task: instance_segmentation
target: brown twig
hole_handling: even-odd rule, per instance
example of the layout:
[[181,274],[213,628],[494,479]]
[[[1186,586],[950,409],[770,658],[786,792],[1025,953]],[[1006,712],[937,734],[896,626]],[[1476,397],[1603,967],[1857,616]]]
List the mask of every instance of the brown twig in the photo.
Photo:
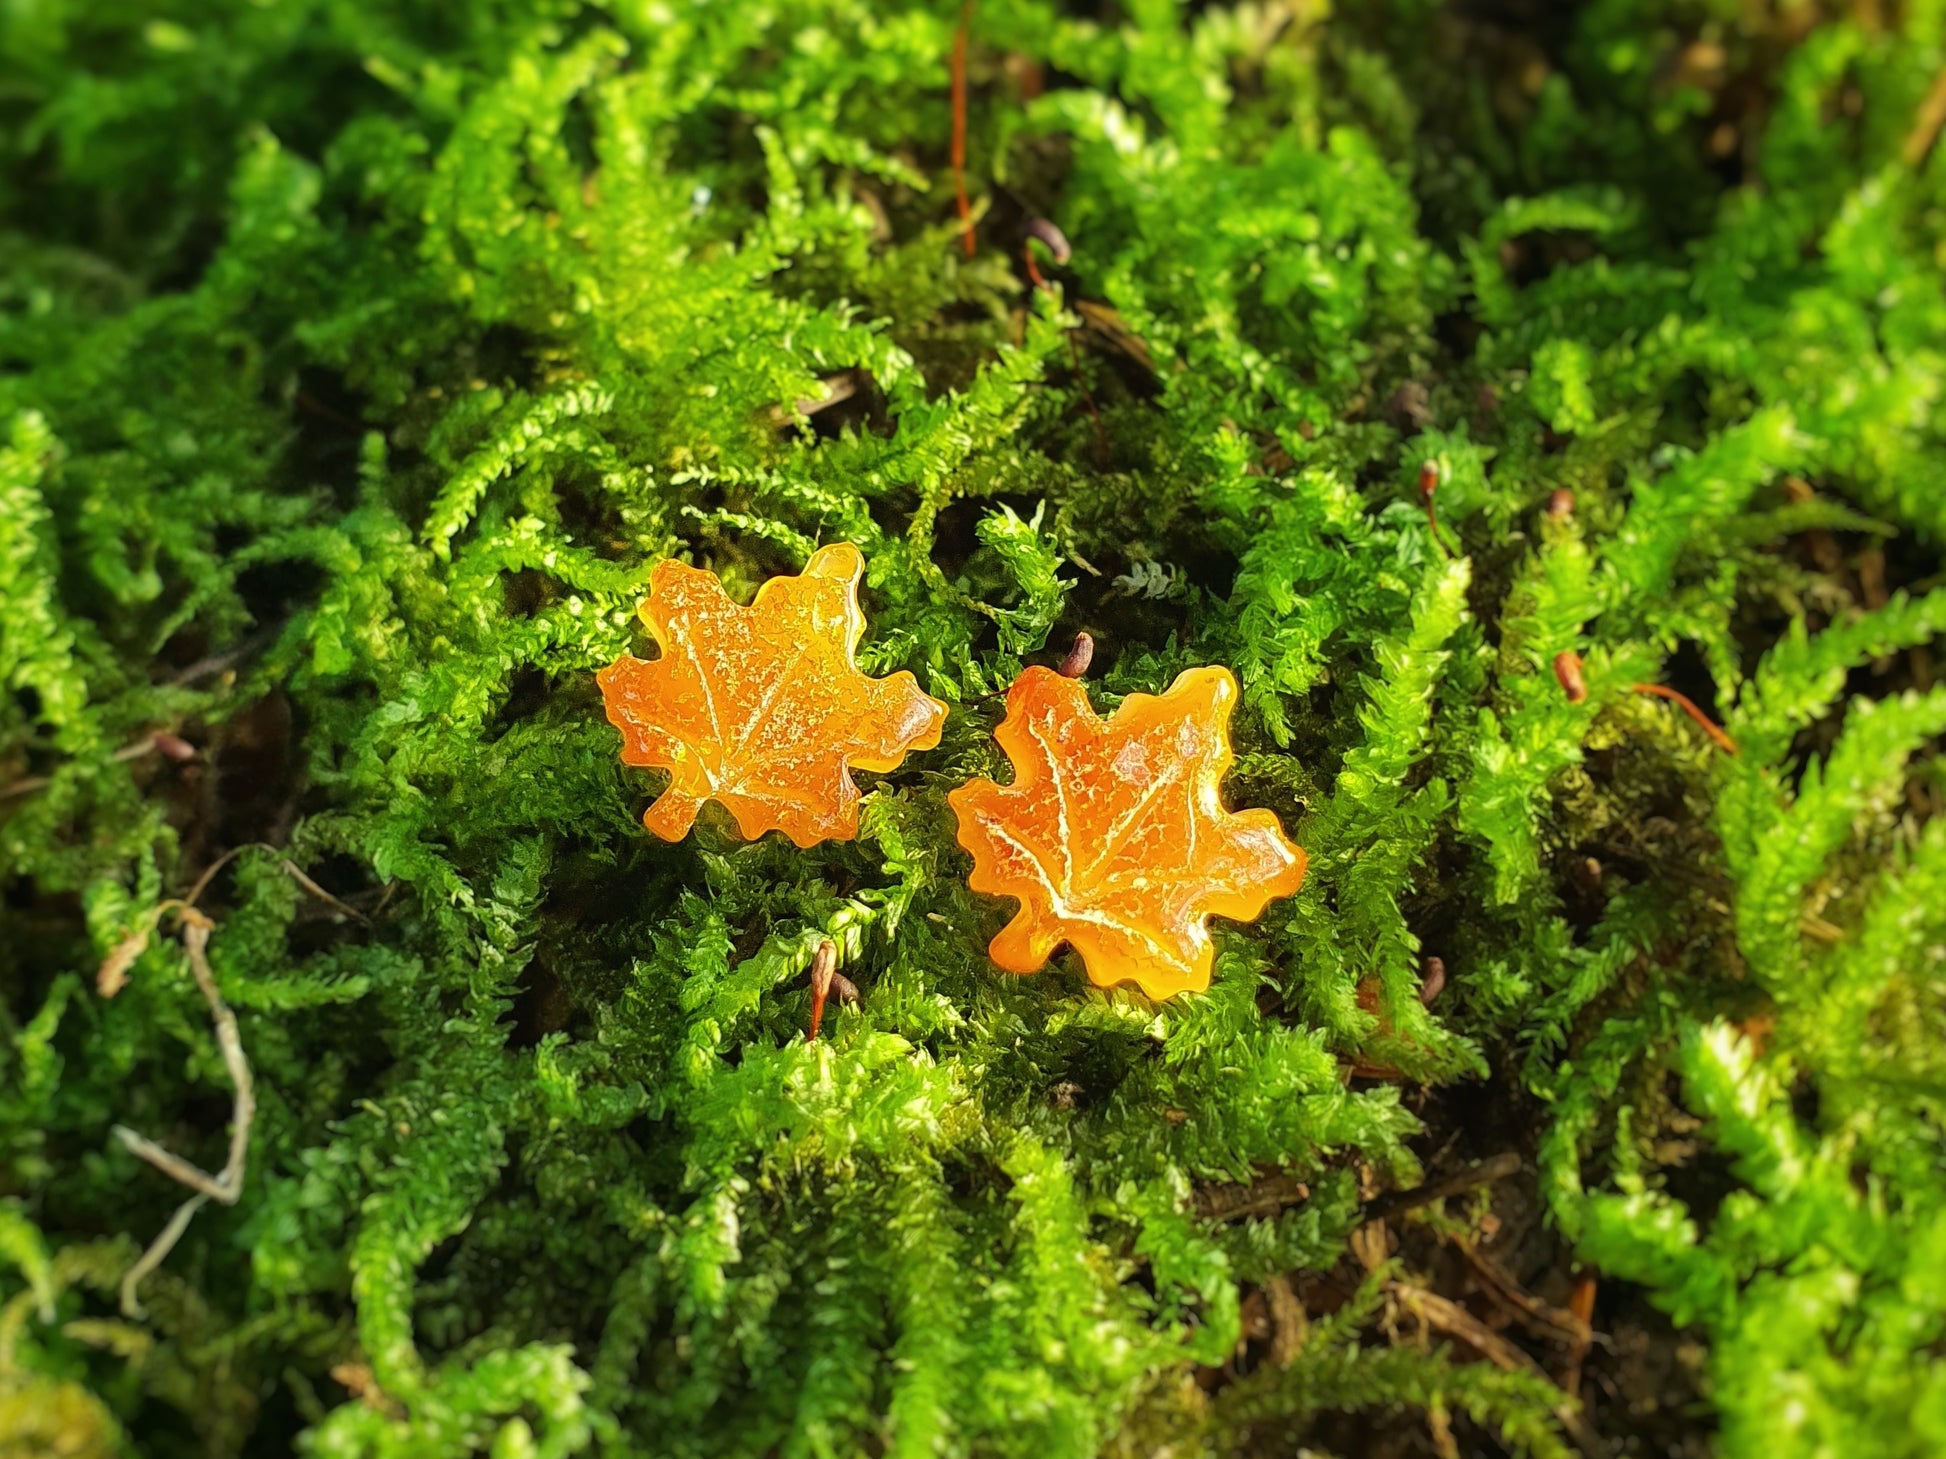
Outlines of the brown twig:
[[1157,367],[1145,341],[1131,329],[1112,306],[1084,298],[1073,300],[1072,306],[1087,327],[1148,375],[1159,378]]
[[1737,746],[1730,736],[1690,699],[1678,691],[1660,684],[1637,683],[1630,686],[1632,692],[1665,699],[1675,703],[1693,719],[1720,749],[1733,756],[1739,753]]
[[[1385,1291],[1398,1305],[1429,1328],[1468,1345],[1493,1365],[1507,1371],[1526,1370],[1546,1379],[1545,1369],[1522,1349],[1487,1327],[1462,1306],[1434,1293],[1391,1278],[1385,1284]],[[1554,1416],[1585,1456],[1606,1455],[1607,1447],[1585,1418],[1574,1398],[1563,1392],[1562,1401],[1554,1408]]]
[[[229,850],[202,873],[186,897],[161,902],[137,920],[136,927],[113,948],[98,968],[96,982],[99,996],[112,999],[126,986],[129,969],[146,949],[161,918],[171,912],[185,914],[192,910],[217,873],[244,851],[254,849],[275,852],[276,848],[260,843],[245,843]],[[286,857],[279,857],[279,867],[305,890],[349,918],[368,923],[366,915],[330,893]]]
[[241,843],[222,854],[203,871],[181,901],[184,906],[194,907],[217,875],[243,852],[254,850],[267,852],[277,856],[279,868],[307,892],[345,916],[360,922],[369,922],[368,917],[324,888],[287,857],[280,854],[279,848],[263,842]]
[[1394,1278],[1385,1282],[1385,1290],[1402,1308],[1434,1329],[1460,1340],[1496,1366],[1509,1371],[1523,1368],[1539,1372],[1539,1364],[1521,1348],[1488,1327],[1459,1304],[1435,1293]]
[[1946,68],[1941,68],[1917,110],[1914,122],[1903,143],[1901,156],[1906,166],[1917,169],[1932,147],[1942,127],[1946,125]]
[[43,775],[23,777],[0,788],[0,801],[31,794],[40,790],[52,783],[52,777]]
[[140,919],[135,929],[116,944],[98,968],[96,983],[98,995],[104,998],[114,998],[127,984],[129,970],[149,945],[160,910]]
[[305,890],[343,915],[361,923],[369,921],[366,915],[329,892],[286,857],[279,857],[280,868]]
[[[118,749],[111,757],[115,763],[126,763],[158,753],[179,763],[194,758],[196,754],[194,747],[172,733],[157,731]],[[31,794],[45,788],[54,782],[52,775],[37,775],[22,778],[0,788],[0,800]]]
[[951,65],[951,100],[952,122],[950,159],[955,181],[957,211],[962,225],[963,251],[970,260],[976,253],[976,240],[965,176],[967,128],[967,51],[974,0],[963,0],[959,22],[955,32]]
[[201,873],[182,901],[187,907],[194,907],[215,877],[220,871],[244,852],[252,849],[275,850],[260,843],[243,843],[223,853]]
[[1579,1279],[1571,1292],[1568,1313],[1579,1322],[1584,1334],[1572,1347],[1562,1386],[1571,1395],[1578,1397],[1583,1364],[1592,1344],[1592,1319],[1597,1288],[1596,1279],[1591,1275],[1586,1275]]
[[1461,1459],[1461,1452],[1452,1429],[1450,1416],[1442,1401],[1435,1399],[1426,1410],[1427,1429],[1438,1459]]
[[1065,678],[1078,679],[1085,675],[1092,662],[1094,647],[1093,637],[1084,631],[1076,634],[1072,647],[1057,667],[1057,672]]
[[178,672],[170,682],[173,687],[185,687],[203,678],[226,671],[240,660],[273,641],[279,632],[279,625],[272,625],[248,636],[232,648],[199,660]]
[[1228,1184],[1206,1187],[1196,1192],[1195,1205],[1198,1215],[1210,1220],[1228,1221],[1251,1217],[1274,1215],[1286,1207],[1308,1200],[1311,1188],[1304,1182],[1282,1172],[1262,1177],[1247,1184]]
[[202,1206],[210,1200],[233,1206],[241,1194],[255,1105],[253,1077],[242,1047],[235,1015],[219,993],[206,953],[214,924],[191,905],[179,905],[175,910],[183,925],[182,941],[196,982],[210,1008],[219,1048],[234,1090],[231,1137],[226,1164],[214,1177],[124,1125],[116,1124],[112,1131],[128,1151],[196,1192],[175,1214],[143,1255],[124,1276],[121,1289],[122,1312],[133,1320],[143,1316],[138,1291],[141,1282],[166,1258]]
[[1270,1360],[1278,1368],[1288,1367],[1302,1351],[1308,1339],[1309,1327],[1308,1316],[1287,1275],[1278,1274],[1267,1279],[1263,1285],[1272,1328]]
[[1453,1243],[1492,1296],[1539,1336],[1568,1346],[1585,1349],[1593,1336],[1588,1321],[1573,1311],[1557,1308],[1530,1293],[1498,1262],[1464,1239],[1455,1239]]
[[1515,1152],[1504,1152],[1479,1163],[1408,1190],[1387,1193],[1365,1203],[1361,1219],[1368,1221],[1382,1219],[1512,1176],[1522,1168],[1522,1158]]

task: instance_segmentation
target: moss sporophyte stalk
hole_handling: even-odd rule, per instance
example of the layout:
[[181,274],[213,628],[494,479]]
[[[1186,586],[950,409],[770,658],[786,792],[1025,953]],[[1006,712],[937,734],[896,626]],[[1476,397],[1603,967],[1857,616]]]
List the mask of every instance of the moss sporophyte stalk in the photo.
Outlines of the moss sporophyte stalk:
[[788,0],[710,3],[36,0],[0,28],[0,1455],[159,1459],[710,1459],[1613,1455],[1900,1459],[1946,1453],[1946,815],[1946,574],[1946,0],[1837,4]]

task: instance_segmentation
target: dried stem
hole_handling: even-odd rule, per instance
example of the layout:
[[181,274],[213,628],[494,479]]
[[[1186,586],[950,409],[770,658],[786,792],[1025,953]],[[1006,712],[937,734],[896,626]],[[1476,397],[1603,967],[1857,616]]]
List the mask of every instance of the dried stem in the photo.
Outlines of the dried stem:
[[[171,759],[179,761],[194,757],[194,749],[179,737],[166,732],[154,732],[120,748],[111,757],[114,762],[127,763],[159,752]],[[28,795],[46,788],[54,782],[52,775],[34,775],[18,779],[0,789],[0,800]]]
[[1581,1381],[1582,1367],[1592,1344],[1592,1319],[1597,1288],[1596,1279],[1590,1275],[1578,1280],[1570,1295],[1568,1312],[1581,1326],[1583,1335],[1572,1347],[1562,1385],[1567,1392],[1578,1397]]
[[370,918],[325,889],[287,857],[280,854],[278,848],[266,842],[242,843],[223,853],[201,873],[181,902],[184,907],[193,907],[221,871],[244,852],[254,850],[267,852],[278,856],[279,868],[307,892],[343,915],[359,922],[367,922]]
[[1538,1363],[1522,1349],[1488,1327],[1459,1304],[1435,1293],[1392,1278],[1385,1283],[1386,1291],[1402,1308],[1434,1329],[1464,1342],[1497,1367],[1510,1371],[1524,1368],[1536,1372],[1541,1371]]
[[955,33],[951,65],[951,101],[952,123],[950,160],[954,175],[958,216],[961,220],[963,249],[966,257],[971,258],[976,254],[976,239],[965,177],[967,126],[967,52],[973,0],[963,0],[960,19]]
[[[1495,1366],[1507,1371],[1526,1370],[1544,1378],[1548,1376],[1538,1363],[1522,1349],[1489,1328],[1461,1306],[1435,1293],[1394,1279],[1386,1281],[1385,1290],[1398,1306],[1432,1329],[1466,1344]],[[1585,1456],[1606,1455],[1607,1448],[1570,1395],[1563,1393],[1561,1402],[1554,1408],[1554,1416]]]
[[242,1048],[235,1015],[221,996],[208,961],[207,946],[215,924],[186,904],[177,910],[183,925],[182,941],[196,982],[210,1008],[220,1053],[235,1091],[228,1158],[221,1172],[212,1176],[127,1127],[116,1124],[113,1131],[129,1151],[198,1193],[179,1209],[136,1264],[124,1276],[121,1291],[122,1311],[136,1320],[143,1315],[137,1292],[141,1282],[166,1258],[204,1203],[210,1200],[233,1206],[241,1194],[255,1105],[253,1077]]
[[[244,851],[254,849],[275,852],[275,848],[262,843],[247,843],[231,849],[204,870],[185,898],[167,900],[154,906],[138,922],[134,930],[112,949],[97,970],[97,993],[104,998],[114,998],[126,985],[128,972],[147,947],[161,918],[172,912],[184,917],[195,915],[194,906],[219,871]],[[366,915],[328,892],[287,858],[280,856],[279,867],[309,893],[355,921],[368,922]]]
[[121,1286],[121,1309],[124,1315],[132,1320],[141,1320],[145,1314],[137,1294],[140,1285],[165,1259],[210,1197],[204,1194],[197,1194],[183,1203],[141,1257],[125,1272]]
[[203,871],[182,900],[185,906],[193,908],[219,872],[244,852],[253,849],[275,850],[260,843],[245,843],[234,847],[222,854]]
[[280,857],[280,868],[305,890],[343,915],[359,922],[365,922],[369,920],[364,914],[321,887],[317,882],[287,858]]
[[1379,1196],[1365,1205],[1362,1218],[1367,1221],[1381,1219],[1512,1176],[1521,1169],[1522,1159],[1516,1152],[1505,1152],[1467,1168],[1411,1189]]
[[1588,1320],[1576,1311],[1557,1308],[1530,1293],[1498,1262],[1475,1247],[1469,1240],[1455,1239],[1454,1243],[1482,1284],[1500,1304],[1511,1311],[1532,1331],[1545,1338],[1585,1351],[1592,1337]]
[[1196,1193],[1195,1201],[1197,1213],[1205,1219],[1219,1221],[1274,1215],[1286,1207],[1308,1200],[1311,1192],[1308,1183],[1281,1172],[1265,1176],[1247,1184],[1228,1184],[1206,1187]]
[[1917,168],[1925,159],[1946,120],[1946,68],[1941,69],[1919,106],[1914,122],[1905,139],[1902,148],[1902,159],[1908,167]]
[[202,679],[227,671],[242,659],[273,641],[280,631],[278,625],[272,625],[247,637],[230,649],[201,659],[179,672],[170,682],[173,687],[185,687]]
[[1278,1368],[1286,1368],[1302,1351],[1309,1337],[1308,1315],[1287,1276],[1280,1274],[1269,1278],[1263,1285],[1272,1325],[1270,1360]]
[[1461,1454],[1451,1427],[1450,1416],[1442,1402],[1436,1400],[1428,1407],[1426,1415],[1428,1432],[1439,1459],[1461,1459]]

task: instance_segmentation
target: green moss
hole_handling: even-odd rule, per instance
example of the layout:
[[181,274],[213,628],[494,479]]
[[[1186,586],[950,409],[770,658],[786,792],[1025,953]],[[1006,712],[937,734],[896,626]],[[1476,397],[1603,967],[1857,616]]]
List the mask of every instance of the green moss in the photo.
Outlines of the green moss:
[[[982,4],[972,14],[969,173],[980,247],[964,255],[946,155],[955,6],[828,0],[655,5],[36,2],[0,29],[0,1010],[0,1453],[60,1434],[72,1453],[417,1455],[1273,1453],[1403,1408],[1482,1453],[1562,1454],[1574,1413],[1546,1376],[1414,1347],[1393,1287],[1431,1270],[1346,1257],[1361,1198],[1441,1164],[1484,1089],[1539,1166],[1548,1219],[1612,1292],[1628,1282],[1707,1345],[1710,1400],[1726,1454],[1923,1454],[1946,1448],[1941,1122],[1944,699],[1924,655],[1943,618],[1946,164],[1924,130],[1946,43],[1938,0],[1809,12],[1606,0],[1508,29],[1424,0],[1346,7]],[[944,792],[997,766],[997,693],[1084,628],[1097,638],[1097,704],[1223,662],[1243,681],[1233,799],[1275,809],[1312,857],[1305,890],[1251,927],[1223,927],[1215,986],[1162,1005],[1089,987],[1071,962],[1015,980],[983,956],[1006,910],[968,892]],[[663,556],[706,563],[741,593],[841,538],[866,553],[869,670],[908,669],[952,708],[941,747],[870,783],[857,843],[744,845],[711,815],[675,847],[641,831],[649,781],[620,766],[591,674],[636,642],[631,611]],[[184,950],[155,910],[233,850],[199,900],[258,1091],[243,1198],[204,1209],[126,1318],[114,1289],[183,1192],[112,1137],[118,1123],[220,1166],[231,1085]],[[1273,1363],[1252,1314],[1286,1276],[1343,1304]],[[808,1046],[806,968],[825,937],[864,996]],[[1629,691],[1658,680],[1715,700],[1742,753],[1723,756],[1671,705]],[[1057,221],[1075,254],[1038,293],[1016,262],[1031,216]],[[1307,1184],[1308,1200],[1226,1221],[1211,1193],[1270,1175]],[[1424,460],[1440,466],[1436,536],[1415,492]],[[130,982],[108,1001],[89,982],[119,948]],[[1589,695],[1569,703],[1553,666],[1578,653]],[[1418,998],[1426,954],[1450,973],[1438,1002]]]

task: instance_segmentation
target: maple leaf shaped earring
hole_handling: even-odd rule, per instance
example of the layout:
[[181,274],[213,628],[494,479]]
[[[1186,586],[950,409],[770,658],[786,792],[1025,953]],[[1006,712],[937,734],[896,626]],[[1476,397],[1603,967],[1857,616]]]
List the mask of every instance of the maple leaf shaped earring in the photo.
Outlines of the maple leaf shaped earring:
[[609,719],[623,735],[623,763],[670,770],[670,785],[643,815],[646,828],[672,842],[688,834],[704,801],[714,799],[727,807],[746,840],[778,828],[800,847],[857,836],[859,792],[849,768],[883,772],[897,768],[908,751],[937,746],[947,706],[922,692],[910,671],[875,680],[857,669],[853,654],[866,626],[856,595],[864,558],[851,544],[833,544],[814,552],[801,575],[767,580],[747,609],[729,598],[716,574],[669,559],[657,565],[639,614],[662,651],[650,662],[625,655],[597,675]]
[[1020,974],[1038,971],[1062,942],[1073,944],[1098,987],[1133,980],[1153,999],[1208,988],[1213,960],[1207,917],[1255,920],[1271,899],[1293,894],[1302,883],[1307,861],[1269,810],[1227,811],[1220,800],[1219,785],[1233,760],[1227,725],[1239,692],[1233,675],[1221,666],[1187,670],[1161,696],[1134,694],[1105,722],[1096,715],[1079,681],[1039,666],[1028,668],[1009,690],[1006,717],[994,735],[1016,770],[1011,786],[977,778],[949,793],[961,845],[973,854],[972,890],[1019,899],[1020,911],[989,945],[998,966]]

